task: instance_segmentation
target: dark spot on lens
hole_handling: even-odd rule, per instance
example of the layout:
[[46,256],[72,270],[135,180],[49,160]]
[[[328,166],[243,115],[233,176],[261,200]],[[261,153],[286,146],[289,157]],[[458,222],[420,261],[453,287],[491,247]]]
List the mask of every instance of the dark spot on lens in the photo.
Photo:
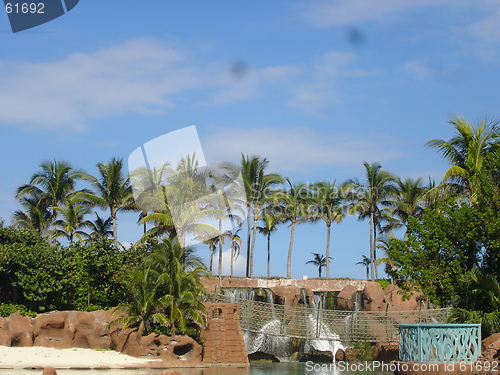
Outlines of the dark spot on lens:
[[365,36],[363,32],[357,28],[353,27],[351,27],[347,29],[346,34],[346,38],[349,43],[355,46],[360,46],[364,44],[365,40]]
[[244,78],[247,74],[248,73],[248,69],[245,63],[241,61],[235,61],[237,62],[233,62],[230,66],[230,71],[231,75],[235,78],[240,79]]

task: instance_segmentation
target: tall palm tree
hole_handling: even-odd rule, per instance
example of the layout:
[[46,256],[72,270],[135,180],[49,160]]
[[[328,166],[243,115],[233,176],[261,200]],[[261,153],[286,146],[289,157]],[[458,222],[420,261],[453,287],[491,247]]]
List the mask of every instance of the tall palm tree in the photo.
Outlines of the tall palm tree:
[[110,209],[110,215],[112,219],[113,227],[113,237],[116,248],[119,243],[117,229],[117,213],[120,211],[130,211],[135,209],[133,200],[133,196],[129,178],[124,175],[123,159],[112,158],[107,164],[99,163],[96,165],[99,172],[98,178],[87,174],[86,178],[97,192],[93,193],[82,193],[78,195],[103,208]]
[[397,177],[395,178],[396,184],[396,190],[394,200],[392,201],[393,209],[393,216],[398,219],[398,222],[393,225],[392,227],[407,226],[409,217],[420,218],[424,211],[427,197],[426,195],[430,188],[423,186],[422,178],[415,179],[409,178],[403,180]]
[[370,249],[371,271],[372,279],[378,279],[378,270],[375,263],[376,259],[376,247],[377,231],[382,231],[382,225],[384,221],[390,221],[392,218],[391,214],[386,208],[392,204],[391,197],[396,193],[394,176],[386,170],[381,169],[381,165],[377,163],[369,164],[365,162],[364,165],[366,172],[366,181],[362,183],[355,179],[350,181],[350,186],[352,189],[351,198],[352,204],[350,208],[351,213],[357,212],[359,220],[363,220],[369,217],[370,229]]
[[363,255],[363,260],[359,262],[356,263],[357,265],[361,265],[365,267],[366,267],[366,280],[369,280],[370,276],[369,278],[370,269],[370,265],[372,262],[370,258]]
[[454,126],[456,132],[454,137],[447,141],[440,139],[432,139],[427,142],[427,146],[438,150],[441,154],[451,165],[444,175],[442,181],[442,185],[451,185],[461,194],[468,198],[471,204],[475,203],[480,183],[479,175],[482,171],[485,158],[488,152],[498,148],[498,143],[500,135],[498,125],[498,121],[491,121],[487,119],[483,119],[474,127],[464,118],[459,116],[455,116],[448,122]]
[[230,272],[230,276],[233,277],[233,273],[234,263],[238,257],[240,253],[241,246],[242,240],[238,233],[241,229],[241,227],[240,227],[235,231],[229,231],[227,234],[231,241],[231,255]]
[[[41,170],[32,175],[29,184],[21,186],[16,190],[16,198],[27,205],[29,209],[34,209],[39,212],[28,213],[26,217],[36,215],[41,219],[45,216],[45,210],[51,210],[50,221],[52,222],[56,220],[58,211],[56,207],[65,203],[68,198],[74,191],[77,180],[83,179],[85,175],[82,171],[73,169],[70,164],[64,161],[52,160],[54,161],[45,161],[40,164]],[[35,220],[39,225],[45,220]]]
[[269,212],[264,212],[261,218],[263,225],[257,227],[258,231],[262,234],[266,235],[267,239],[267,276],[270,277],[270,270],[271,248],[271,234],[277,230],[277,227],[280,222],[276,215],[272,215],[274,214]]
[[323,255],[318,253],[311,253],[315,256],[314,257],[313,259],[306,262],[306,264],[312,264],[318,267],[318,277],[320,277],[321,279],[322,273],[322,268],[327,266],[327,265],[332,258],[327,258]]
[[216,235],[215,237],[211,237],[203,241],[203,243],[209,246],[209,271],[212,272],[213,270],[213,259],[218,242],[219,239]]
[[[312,191],[314,192],[313,201],[314,209],[313,218],[322,220],[325,222],[327,229],[326,250],[325,255],[326,259],[330,259],[331,227],[332,223],[339,223],[344,219],[345,215],[344,194],[345,188],[338,188],[335,186],[335,182],[331,183],[327,182],[320,182],[312,186]],[[330,262],[327,262],[326,267],[326,277],[330,277]]]
[[253,261],[256,235],[260,211],[264,208],[265,199],[271,194],[272,187],[283,182],[283,178],[278,174],[270,173],[266,173],[266,169],[269,163],[267,159],[256,155],[250,156],[246,156],[242,153],[241,158],[241,163],[239,167],[227,163],[223,166],[230,174],[233,179],[241,173],[244,185],[246,196],[246,202],[245,202],[247,221],[247,250],[246,277],[253,277]]
[[291,278],[291,269],[292,255],[296,224],[311,219],[310,212],[308,209],[308,195],[307,186],[304,184],[298,184],[292,185],[289,179],[285,179],[290,187],[285,191],[278,191],[268,198],[275,203],[274,211],[279,213],[278,216],[282,222],[290,222],[290,238],[287,262],[287,278]]

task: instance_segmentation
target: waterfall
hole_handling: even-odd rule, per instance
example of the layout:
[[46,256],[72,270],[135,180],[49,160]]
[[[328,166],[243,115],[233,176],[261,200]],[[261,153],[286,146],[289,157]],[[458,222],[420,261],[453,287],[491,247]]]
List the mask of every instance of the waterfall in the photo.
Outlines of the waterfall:
[[322,315],[324,308],[326,294],[314,294],[312,300],[312,312],[308,317],[307,324],[308,336],[311,337],[328,338],[328,340],[322,339],[307,339],[304,346],[304,352],[307,353],[314,349],[315,350],[326,352],[327,351],[331,352],[334,357],[338,349],[345,350],[346,346],[341,343],[339,335],[333,332],[327,324],[323,322]]

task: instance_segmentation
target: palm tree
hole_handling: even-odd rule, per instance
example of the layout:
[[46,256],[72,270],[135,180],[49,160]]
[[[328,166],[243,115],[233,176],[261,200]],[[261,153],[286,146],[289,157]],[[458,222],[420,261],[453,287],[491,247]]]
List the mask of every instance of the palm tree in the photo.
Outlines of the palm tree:
[[310,212],[307,206],[308,203],[306,198],[308,194],[306,184],[297,184],[293,185],[288,178],[286,180],[289,186],[288,191],[279,191],[270,196],[269,200],[274,202],[275,205],[274,210],[278,213],[280,220],[290,222],[290,226],[291,230],[287,262],[287,278],[291,278],[291,266],[295,229],[296,224],[310,219]]
[[385,272],[389,275],[391,279],[391,283],[394,283],[394,276],[398,269],[394,261],[391,257],[390,254],[391,240],[396,236],[391,232],[388,236],[384,236],[377,239],[377,243],[376,247],[384,252],[385,256],[381,257],[376,260],[376,265],[385,264]]
[[19,210],[15,211],[12,218],[13,226],[22,229],[33,229],[38,231],[44,236],[51,222],[52,217],[52,213],[47,204],[45,194],[40,190],[34,190],[32,194],[20,197],[19,200],[20,204],[24,207],[25,211]]
[[246,208],[247,226],[247,250],[246,277],[253,277],[253,260],[256,235],[260,211],[263,207],[266,197],[271,194],[271,189],[275,184],[280,184],[284,181],[281,176],[277,174],[268,174],[265,170],[269,163],[267,159],[256,155],[250,156],[246,156],[241,154],[241,166],[239,167],[226,163],[223,168],[228,171],[233,179],[241,173],[244,185],[246,196],[246,200],[245,204]]
[[378,270],[375,263],[376,257],[376,245],[377,231],[382,231],[382,223],[385,221],[391,221],[392,217],[391,214],[386,208],[391,205],[391,195],[395,194],[396,190],[394,185],[395,181],[394,176],[386,170],[381,169],[381,165],[377,163],[371,164],[364,162],[364,166],[366,170],[366,180],[363,184],[353,179],[349,183],[352,189],[351,200],[353,203],[350,209],[352,213],[357,211],[359,220],[363,220],[369,217],[370,225],[370,254],[372,279],[378,279]]
[[117,220],[117,213],[120,211],[130,211],[135,209],[133,201],[133,196],[130,181],[124,174],[123,159],[112,158],[107,164],[101,163],[96,165],[99,171],[99,178],[89,175],[85,177],[91,184],[97,193],[82,193],[78,195],[103,208],[109,208],[113,226],[113,237],[116,248],[118,247]]
[[[327,229],[326,250],[325,255],[328,260],[330,257],[331,227],[332,223],[339,223],[345,218],[345,210],[343,197],[345,188],[335,188],[335,182],[331,183],[327,182],[320,182],[311,187],[314,193],[313,200],[313,204],[315,208],[313,215],[315,219],[320,219],[325,222]],[[326,268],[326,277],[330,277],[330,265],[327,261]]]
[[148,262],[157,273],[160,281],[158,288],[158,295],[161,295],[166,304],[165,314],[168,318],[168,322],[172,335],[179,329],[184,332],[188,323],[192,323],[202,327],[205,325],[205,318],[206,310],[200,301],[204,295],[205,291],[202,285],[199,281],[199,276],[206,276],[207,273],[201,262],[191,257],[190,263],[190,267],[185,267],[185,255],[186,249],[181,246],[179,241],[170,239],[163,239],[155,248],[149,258]]
[[369,277],[370,265],[372,261],[367,257],[364,254],[363,256],[363,260],[359,262],[355,263],[358,265],[362,265],[366,267],[366,280],[369,280]]
[[398,219],[398,222],[394,222],[390,227],[394,228],[408,225],[408,219],[412,217],[417,219],[421,217],[424,211],[425,206],[429,189],[423,185],[422,178],[415,179],[409,178],[402,180],[397,177],[395,178],[396,184],[396,191],[394,199],[392,201],[393,209],[392,213],[394,217]]
[[219,238],[217,236],[215,237],[211,237],[203,241],[203,243],[209,246],[210,257],[209,258],[209,271],[212,272],[213,270],[213,259]]
[[270,277],[270,270],[271,248],[271,234],[277,230],[277,227],[280,222],[276,216],[269,212],[264,212],[261,218],[263,225],[257,227],[258,231],[262,234],[266,235],[267,239],[267,276]]
[[71,244],[76,236],[81,243],[83,239],[89,237],[88,233],[83,230],[92,227],[92,223],[88,220],[84,220],[85,215],[91,214],[91,210],[89,206],[81,203],[77,200],[73,198],[66,201],[65,205],[54,207],[60,214],[62,218],[55,221],[55,228],[51,238],[66,237]]
[[233,271],[234,263],[238,257],[240,253],[241,246],[242,240],[238,233],[241,229],[241,227],[240,227],[235,231],[229,231],[227,234],[231,241],[231,255],[230,272],[230,276],[233,277]]
[[482,119],[477,126],[473,127],[465,118],[459,116],[455,116],[448,122],[454,126],[456,131],[455,136],[447,141],[440,139],[432,139],[427,142],[427,146],[437,149],[442,155],[442,157],[448,160],[451,166],[444,174],[441,185],[452,185],[458,192],[468,198],[471,204],[475,203],[480,185],[480,181],[479,176],[483,169],[484,159],[488,152],[497,148],[500,135],[498,127],[498,121],[490,121],[487,119]]
[[311,253],[314,255],[313,259],[306,262],[306,264],[312,264],[318,267],[318,274],[321,279],[322,268],[327,266],[328,263],[330,263],[330,259],[333,260],[333,258],[327,258],[323,255],[318,253]]
[[164,296],[159,297],[158,293],[162,280],[148,265],[142,264],[139,268],[135,269],[130,272],[125,280],[125,290],[129,299],[128,303],[116,309],[113,313],[114,315],[123,312],[127,315],[111,321],[110,326],[122,323],[124,328],[136,327],[136,339],[138,343],[145,332],[149,330],[154,321],[164,325],[169,324],[169,319],[165,313],[165,310],[169,304],[170,300]]
[[112,226],[112,219],[113,218],[109,217],[105,220],[100,217],[98,213],[95,213],[97,219],[93,221],[90,228],[92,231],[90,234],[91,237],[99,237],[108,238],[112,236],[113,235]]
[[[21,186],[16,190],[16,197],[24,205],[33,210],[33,212],[27,214],[25,218],[31,218],[34,224],[39,228],[44,226],[45,216],[47,210],[51,210],[50,221],[56,220],[58,211],[56,207],[65,203],[69,196],[74,192],[76,181],[80,179],[84,178],[85,174],[81,171],[73,169],[70,164],[64,161],[59,161],[55,160],[42,162],[40,166],[42,170],[32,175],[29,184]],[[21,219],[21,215],[16,215],[18,219]],[[34,219],[36,215],[39,219]]]

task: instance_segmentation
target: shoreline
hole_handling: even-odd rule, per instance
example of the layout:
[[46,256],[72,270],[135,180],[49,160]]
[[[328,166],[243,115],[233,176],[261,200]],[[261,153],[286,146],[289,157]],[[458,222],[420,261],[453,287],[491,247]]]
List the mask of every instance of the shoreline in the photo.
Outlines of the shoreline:
[[[172,368],[172,366],[168,366],[160,360],[156,359],[137,358],[111,350],[98,350],[79,348],[59,349],[36,346],[32,347],[14,347],[0,346],[0,369],[41,369],[45,367],[53,367],[57,369],[127,369],[154,368]],[[201,367],[199,366],[188,366],[191,367]]]

